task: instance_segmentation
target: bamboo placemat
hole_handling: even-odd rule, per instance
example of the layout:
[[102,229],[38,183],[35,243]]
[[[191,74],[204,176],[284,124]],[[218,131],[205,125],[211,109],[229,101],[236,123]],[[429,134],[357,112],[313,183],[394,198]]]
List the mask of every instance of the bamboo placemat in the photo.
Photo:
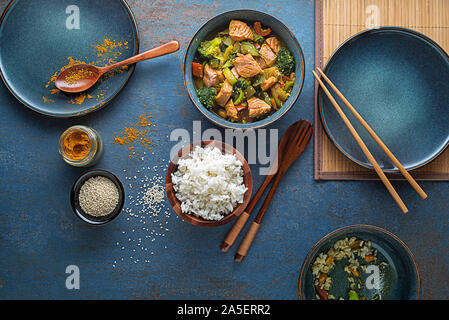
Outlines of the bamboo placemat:
[[[315,65],[322,68],[337,47],[347,39],[357,33],[369,28],[373,23],[378,22],[378,26],[398,26],[413,29],[426,35],[439,44],[445,51],[449,53],[449,0],[316,0],[316,16]],[[348,160],[332,143],[323,130],[317,106],[317,98],[315,95],[315,107],[314,170],[314,179],[329,180],[362,180],[379,179],[374,172],[361,167]],[[416,179],[425,180],[449,180],[449,148],[435,160],[422,168],[410,172]],[[402,179],[401,175],[393,174],[388,177],[394,179]],[[315,93],[317,93],[317,84],[315,84]]]

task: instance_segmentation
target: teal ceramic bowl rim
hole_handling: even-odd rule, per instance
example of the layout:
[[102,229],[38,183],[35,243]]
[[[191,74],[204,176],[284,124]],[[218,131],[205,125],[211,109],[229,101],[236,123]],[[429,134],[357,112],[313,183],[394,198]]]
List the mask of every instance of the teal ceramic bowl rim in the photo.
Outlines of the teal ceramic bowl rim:
[[[325,74],[330,64],[343,47],[353,40],[367,34],[365,33],[388,31],[400,31],[411,34],[418,37],[427,42],[444,56],[445,56],[449,64],[449,55],[440,45],[430,38],[423,34],[415,30],[407,28],[394,26],[384,26],[378,28],[370,29],[362,31],[350,37],[341,44],[338,47],[331,55],[323,70]],[[358,161],[352,157],[342,149],[332,136],[327,127],[323,118],[321,102],[322,93],[322,89],[319,87],[317,95],[317,105],[322,125],[327,135],[337,149],[347,158],[354,163],[362,167],[370,170],[374,170],[373,167],[369,166]],[[449,141],[435,155],[424,162],[412,167],[406,169],[409,171],[418,169],[430,163],[440,156],[446,149],[449,145]],[[384,172],[391,173],[399,173],[400,169],[385,169],[381,168]]]
[[[81,112],[77,112],[68,114],[54,114],[40,110],[34,106],[25,102],[21,99],[20,94],[15,92],[9,85],[3,74],[1,66],[0,69],[0,76],[2,80],[6,87],[13,96],[20,102],[28,108],[38,113],[48,116],[59,118],[79,117],[87,114],[101,109],[111,102],[123,89],[126,85],[134,72],[135,68],[135,64],[132,64],[129,68],[128,74],[123,84],[117,91],[117,92],[108,99],[97,104],[88,109]],[[139,40],[140,38],[136,20],[134,15],[130,7],[125,0],[119,0],[128,13],[131,19],[132,25],[135,33],[134,46],[135,47],[134,54],[135,55],[139,53]],[[13,4],[17,0],[11,0],[10,2],[4,10],[2,15],[0,18],[0,27],[6,15]]]
[[301,287],[303,275],[310,266],[310,261],[315,250],[319,248],[322,244],[330,238],[339,233],[352,230],[361,229],[374,230],[383,233],[392,238],[399,244],[404,248],[413,264],[417,277],[417,282],[418,284],[416,300],[420,300],[421,286],[421,279],[419,270],[418,265],[414,256],[412,252],[409,248],[399,237],[392,233],[382,228],[376,226],[363,224],[357,225],[351,225],[339,228],[329,233],[322,238],[310,249],[305,258],[302,265],[299,273],[298,284],[298,292],[300,301],[305,299],[302,293]]
[[[265,127],[279,119],[285,115],[290,110],[297,100],[303,88],[305,76],[305,58],[301,47],[298,41],[291,31],[280,20],[268,13],[251,9],[237,9],[235,10],[227,11],[213,17],[201,26],[190,40],[184,55],[182,69],[184,86],[191,101],[200,112],[202,114],[208,119],[221,127],[233,129],[255,129]],[[295,96],[291,96],[287,101],[288,105],[284,110],[278,110],[269,117],[274,117],[269,121],[265,121],[265,119],[246,124],[239,123],[235,123],[222,119],[217,116],[216,117],[208,111],[206,109],[201,103],[197,104],[187,84],[186,73],[186,64],[187,56],[191,49],[193,42],[197,37],[198,34],[212,21],[230,13],[243,13],[248,12],[263,15],[265,15],[275,20],[277,24],[287,31],[293,41],[294,44],[299,53],[301,59],[302,73],[300,78],[299,87]]]

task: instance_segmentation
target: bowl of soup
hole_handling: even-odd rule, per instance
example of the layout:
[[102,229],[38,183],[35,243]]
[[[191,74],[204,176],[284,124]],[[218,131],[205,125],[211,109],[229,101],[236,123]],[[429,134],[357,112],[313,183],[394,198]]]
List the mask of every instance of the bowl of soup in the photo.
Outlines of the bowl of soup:
[[211,19],[199,29],[190,42],[184,57],[183,67],[184,83],[189,96],[194,105],[206,118],[223,127],[244,129],[264,127],[280,118],[290,110],[300,94],[304,80],[305,64],[302,49],[295,37],[282,22],[269,14],[252,10],[235,10],[218,15]]

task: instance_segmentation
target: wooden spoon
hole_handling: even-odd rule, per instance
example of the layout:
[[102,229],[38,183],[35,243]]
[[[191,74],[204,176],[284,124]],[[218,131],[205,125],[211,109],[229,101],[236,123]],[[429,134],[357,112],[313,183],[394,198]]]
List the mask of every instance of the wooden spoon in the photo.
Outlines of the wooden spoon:
[[243,260],[247,253],[254,239],[269,205],[280,182],[283,176],[291,165],[305,149],[310,142],[313,132],[312,126],[308,121],[304,121],[299,129],[295,133],[293,137],[289,141],[285,148],[284,156],[278,172],[272,186],[265,199],[254,221],[250,227],[235,255],[234,259],[239,262]]
[[220,247],[222,252],[227,252],[234,242],[243,228],[251,213],[255,206],[258,202],[261,197],[269,184],[275,176],[282,162],[282,158],[287,144],[292,135],[299,127],[302,123],[302,120],[296,122],[289,126],[282,137],[278,147],[277,156],[269,172],[264,181],[252,199],[243,213],[239,217],[231,229],[222,243]]
[[[55,81],[55,86],[62,91],[72,93],[78,93],[87,90],[95,84],[103,74],[120,67],[130,64],[176,52],[180,46],[178,41],[171,41],[167,43],[114,64],[104,67],[98,67],[93,65],[83,64],[75,65],[65,70],[58,75]],[[72,81],[66,79],[68,75],[74,74],[75,73],[81,75],[83,78]]]

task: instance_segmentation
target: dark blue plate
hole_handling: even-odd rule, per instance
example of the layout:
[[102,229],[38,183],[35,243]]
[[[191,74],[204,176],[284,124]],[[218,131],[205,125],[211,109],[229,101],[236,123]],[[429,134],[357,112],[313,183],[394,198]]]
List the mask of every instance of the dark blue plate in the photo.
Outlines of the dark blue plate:
[[[314,287],[314,277],[312,273],[311,267],[318,255],[322,252],[326,252],[340,239],[355,237],[363,240],[372,242],[372,247],[378,250],[377,255],[380,261],[388,262],[388,266],[380,272],[380,289],[364,289],[362,292],[369,301],[376,295],[380,295],[382,300],[412,300],[419,299],[420,293],[420,279],[418,267],[414,257],[409,248],[395,235],[381,228],[367,225],[354,225],[335,230],[318,241],[308,254],[302,266],[299,277],[299,295],[300,299],[309,300],[316,299],[316,295]],[[333,295],[337,298],[342,297],[346,300],[349,287],[348,275],[343,269],[344,265],[348,263],[347,259],[342,259],[336,263],[334,270],[330,274],[333,280],[329,293]],[[363,285],[368,276],[360,272]]]
[[[330,79],[358,111],[403,165],[407,170],[415,169],[424,165],[435,159],[449,144],[449,56],[435,42],[423,35],[411,30],[395,27],[383,27],[362,32],[354,36],[341,45],[331,57],[324,70]],[[351,160],[367,169],[372,167],[324,93],[319,89],[319,108],[323,125],[329,137],[340,151]],[[334,96],[384,171],[397,172],[397,168],[347,109],[334,93]]]
[[[130,66],[127,71],[114,75],[97,84],[87,92],[93,97],[85,100],[82,104],[67,103],[74,97],[64,94],[51,94],[50,89],[55,88],[53,83],[47,89],[45,86],[53,74],[68,63],[67,56],[89,62],[100,61],[97,65],[104,65],[103,57],[98,57],[94,45],[102,43],[106,37],[121,43],[128,42],[127,49],[123,46],[118,51],[122,53],[116,61],[138,54],[138,33],[134,17],[125,1],[115,0],[13,0],[5,10],[0,20],[0,70],[3,81],[14,96],[21,102],[33,110],[50,116],[65,117],[82,115],[98,109],[112,100],[124,87],[134,70],[134,66]],[[71,20],[79,9],[79,29],[76,29],[76,20]],[[45,102],[43,97],[55,102]]]

